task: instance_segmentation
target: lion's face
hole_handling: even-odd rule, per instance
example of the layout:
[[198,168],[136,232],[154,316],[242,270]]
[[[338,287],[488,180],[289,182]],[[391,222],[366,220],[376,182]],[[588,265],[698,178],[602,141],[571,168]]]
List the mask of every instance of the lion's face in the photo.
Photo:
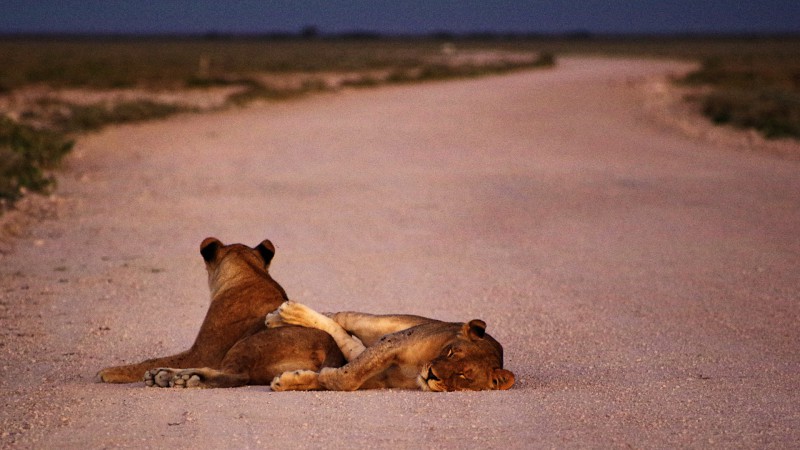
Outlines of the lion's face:
[[422,368],[417,381],[422,390],[439,391],[486,390],[508,389],[513,385],[515,380],[512,372],[502,369],[502,348],[499,343],[485,333],[486,324],[480,320],[473,320],[464,325],[458,334],[444,346],[438,356]]

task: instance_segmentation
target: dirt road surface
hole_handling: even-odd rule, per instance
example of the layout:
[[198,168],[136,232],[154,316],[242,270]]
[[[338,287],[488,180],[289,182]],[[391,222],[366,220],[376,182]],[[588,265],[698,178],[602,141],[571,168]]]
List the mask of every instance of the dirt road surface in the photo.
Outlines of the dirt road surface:
[[[635,81],[682,69],[677,63],[567,58],[554,70],[523,72],[489,78],[350,91],[212,114],[179,116],[163,122],[119,127],[81,138],[58,187],[58,219],[39,223],[0,262],[1,446],[24,448],[553,448],[796,447],[800,438],[800,163],[757,152],[744,152],[686,136],[647,117]],[[275,393],[262,386],[223,390],[165,390],[95,383],[94,374],[102,367],[182,350],[190,345],[207,308],[208,292],[198,245],[207,236],[254,245],[268,237],[278,246],[271,272],[292,297],[319,309],[416,313],[459,322],[481,317],[506,350],[506,367],[517,374],[517,385],[507,392],[445,393],[398,391]]]

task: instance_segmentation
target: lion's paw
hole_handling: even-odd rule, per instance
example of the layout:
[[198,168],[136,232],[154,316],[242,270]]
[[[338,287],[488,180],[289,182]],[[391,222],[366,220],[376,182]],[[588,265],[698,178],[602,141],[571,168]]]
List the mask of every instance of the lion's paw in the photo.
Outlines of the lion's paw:
[[147,371],[144,376],[144,381],[147,387],[176,388],[185,388],[202,387],[203,380],[199,371],[191,369],[155,368]]
[[273,379],[270,386],[273,391],[309,390],[319,389],[318,374],[317,372],[306,370],[296,370],[298,371],[285,372]]
[[145,372],[143,380],[148,387],[159,387],[164,388],[172,386],[172,381],[179,369],[163,368],[154,368]]
[[308,327],[315,327],[316,323],[314,319],[315,311],[305,305],[290,300],[283,303],[275,312],[278,313],[284,323]]
[[179,388],[196,388],[203,387],[203,380],[199,372],[191,369],[183,370],[177,373],[173,379],[170,387]]
[[285,326],[290,325],[283,320],[279,312],[277,310],[267,314],[265,321],[265,325],[269,328],[276,328]]

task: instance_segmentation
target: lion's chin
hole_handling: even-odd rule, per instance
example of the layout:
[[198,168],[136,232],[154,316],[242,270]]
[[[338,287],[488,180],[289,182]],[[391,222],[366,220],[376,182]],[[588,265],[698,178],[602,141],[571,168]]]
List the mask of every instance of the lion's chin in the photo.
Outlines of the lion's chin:
[[422,391],[426,391],[427,392],[431,391],[431,387],[428,384],[426,379],[421,375],[421,374],[417,376],[416,381],[417,385],[419,386]]
[[422,391],[431,392],[442,392],[447,391],[442,386],[434,381],[427,380],[423,374],[419,374],[416,380],[417,385],[419,386]]

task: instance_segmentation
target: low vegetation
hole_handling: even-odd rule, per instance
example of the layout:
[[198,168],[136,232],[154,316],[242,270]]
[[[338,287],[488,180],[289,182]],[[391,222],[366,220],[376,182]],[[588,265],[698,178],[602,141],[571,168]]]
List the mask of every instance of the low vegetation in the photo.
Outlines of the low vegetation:
[[[702,109],[714,122],[756,128],[768,137],[800,137],[800,37],[764,38],[747,37],[731,38],[607,38],[578,34],[566,37],[522,36],[439,36],[428,38],[382,38],[366,35],[331,38],[266,37],[144,38],[109,37],[105,38],[0,37],[0,97],[44,85],[51,89],[85,89],[89,90],[138,89],[157,91],[232,88],[225,104],[238,105],[257,100],[279,100],[344,86],[367,87],[389,83],[402,83],[475,76],[556,64],[554,55],[589,54],[611,56],[664,57],[703,61],[701,68],[679,82],[701,88],[694,99],[701,103]],[[0,203],[10,203],[27,190],[45,191],[54,184],[48,173],[70,149],[76,133],[99,129],[107,124],[161,118],[193,107],[149,98],[85,104],[45,95],[34,102],[34,107],[0,118]],[[301,73],[303,77],[300,83],[275,85],[265,81],[264,75],[288,78]],[[345,74],[333,88],[327,78],[332,74]]]
[[698,102],[701,111],[716,123],[757,130],[768,138],[785,138],[800,139],[800,36],[687,37],[644,37],[637,39],[629,39],[575,36],[570,39],[545,39],[540,48],[561,55],[580,54],[672,58],[702,62],[700,68],[677,82],[684,86],[697,87],[696,91],[688,100]]
[[[152,91],[183,89],[204,89],[233,85],[239,88],[227,97],[227,104],[240,105],[256,100],[281,100],[331,88],[324,78],[329,73],[349,73],[340,86],[362,86],[474,76],[526,68],[554,65],[553,55],[538,55],[527,50],[523,56],[496,47],[492,42],[464,42],[457,51],[443,41],[424,39],[369,39],[225,38],[62,38],[8,37],[0,40],[0,95],[42,85],[52,89],[86,89],[90,90],[141,89]],[[86,104],[69,102],[59,98],[44,96],[17,113],[14,121],[4,116],[0,137],[0,200],[6,204],[15,201],[24,191],[45,191],[53,185],[53,178],[46,175],[72,147],[71,137],[78,133],[100,129],[105,125],[154,119],[193,109],[181,104],[143,99]],[[263,81],[263,74],[291,76],[301,73],[305,78],[301,83],[274,85]],[[493,51],[494,59],[469,59],[462,55]],[[461,58],[454,64],[453,54]]]
[[745,57],[711,58],[705,60],[700,69],[690,74],[682,82],[686,84],[708,86],[710,90],[695,97],[700,103],[703,113],[716,123],[732,125],[741,128],[754,128],[768,138],[779,138],[788,137],[800,139],[800,54],[791,59],[785,58],[777,58],[772,55],[746,55]]
[[[442,59],[443,47],[448,41],[433,39],[291,39],[227,38],[84,38],[59,39],[53,38],[0,38],[0,91],[7,91],[36,83],[44,83],[53,87],[82,87],[100,89],[147,86],[161,88],[234,83],[258,73],[281,73],[362,72],[386,69],[424,67]],[[510,50],[492,41],[476,41],[466,40],[453,47],[460,52]],[[528,46],[519,50],[527,51],[536,47]]]
[[73,141],[64,137],[61,133],[43,130],[36,130],[28,126],[22,125],[4,117],[0,117],[0,207],[4,207],[7,203],[15,201],[28,190],[37,191],[44,191],[54,183],[53,177],[46,174],[47,170],[54,168],[71,149],[73,145]]
[[186,109],[173,104],[160,103],[147,100],[127,101],[83,105],[48,99],[38,102],[40,107],[24,116],[26,120],[42,124],[45,130],[65,134],[72,134],[81,132],[98,130],[107,125],[124,123],[163,118]]

